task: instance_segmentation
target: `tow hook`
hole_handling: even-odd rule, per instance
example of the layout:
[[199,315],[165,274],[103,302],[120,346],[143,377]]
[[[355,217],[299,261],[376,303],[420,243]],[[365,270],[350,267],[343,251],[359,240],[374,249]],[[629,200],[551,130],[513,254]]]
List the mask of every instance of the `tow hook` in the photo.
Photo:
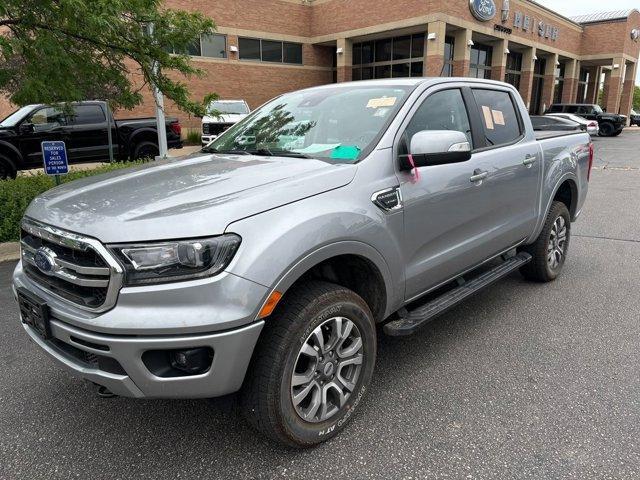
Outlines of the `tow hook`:
[[116,396],[116,394],[112,393],[109,389],[103,386],[99,385],[98,386],[97,391],[97,395],[102,398],[111,398]]

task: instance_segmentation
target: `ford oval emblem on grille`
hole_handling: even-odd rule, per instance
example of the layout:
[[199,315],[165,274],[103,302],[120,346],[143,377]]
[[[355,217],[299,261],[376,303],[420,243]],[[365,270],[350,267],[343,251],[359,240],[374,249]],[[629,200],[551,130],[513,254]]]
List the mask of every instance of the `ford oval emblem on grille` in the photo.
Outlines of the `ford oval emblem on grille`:
[[56,256],[55,252],[50,249],[45,247],[41,247],[35,252],[34,256],[34,260],[35,264],[39,270],[43,273],[47,275],[53,275],[58,267],[56,260]]

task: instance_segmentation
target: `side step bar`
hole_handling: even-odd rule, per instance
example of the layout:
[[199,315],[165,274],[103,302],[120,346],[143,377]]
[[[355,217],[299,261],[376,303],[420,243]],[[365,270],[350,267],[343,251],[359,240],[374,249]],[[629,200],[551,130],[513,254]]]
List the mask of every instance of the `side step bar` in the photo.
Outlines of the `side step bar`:
[[407,313],[402,317],[384,325],[384,332],[391,336],[405,336],[415,333],[418,329],[449,309],[485,287],[490,285],[531,261],[531,256],[524,251],[504,261],[499,265],[458,286],[429,302]]

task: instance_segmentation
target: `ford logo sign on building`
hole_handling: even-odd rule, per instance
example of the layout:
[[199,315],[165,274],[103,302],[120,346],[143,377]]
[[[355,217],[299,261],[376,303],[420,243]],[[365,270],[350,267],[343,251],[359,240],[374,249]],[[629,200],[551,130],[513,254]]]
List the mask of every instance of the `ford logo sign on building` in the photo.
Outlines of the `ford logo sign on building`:
[[494,18],[496,14],[496,6],[494,0],[470,0],[470,10],[474,17],[481,21],[488,21]]

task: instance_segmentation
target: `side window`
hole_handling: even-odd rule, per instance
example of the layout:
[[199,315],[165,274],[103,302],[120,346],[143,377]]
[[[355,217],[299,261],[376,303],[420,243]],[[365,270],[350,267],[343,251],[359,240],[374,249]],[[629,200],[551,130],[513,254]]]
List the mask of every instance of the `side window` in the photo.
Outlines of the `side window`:
[[411,140],[414,134],[423,130],[456,130],[465,134],[471,146],[472,144],[471,130],[467,112],[460,89],[451,89],[436,92],[428,96],[420,106],[409,123],[405,131],[406,146],[410,145]]
[[579,107],[575,105],[568,105],[566,108],[565,112],[568,113],[578,113],[579,111]]
[[488,145],[492,146],[504,144],[512,142],[519,138],[522,133],[518,115],[510,94],[507,92],[495,90],[473,89],[473,94],[478,106],[484,132]]
[[107,120],[102,109],[99,105],[75,105],[73,111],[73,115],[70,119],[70,123],[73,125],[78,125],[103,123]]
[[548,112],[551,113],[561,113],[562,111],[562,105],[553,105],[549,108]]
[[44,107],[32,113],[27,122],[34,125],[34,131],[42,131],[61,126],[66,125],[66,119],[63,111],[56,107]]

